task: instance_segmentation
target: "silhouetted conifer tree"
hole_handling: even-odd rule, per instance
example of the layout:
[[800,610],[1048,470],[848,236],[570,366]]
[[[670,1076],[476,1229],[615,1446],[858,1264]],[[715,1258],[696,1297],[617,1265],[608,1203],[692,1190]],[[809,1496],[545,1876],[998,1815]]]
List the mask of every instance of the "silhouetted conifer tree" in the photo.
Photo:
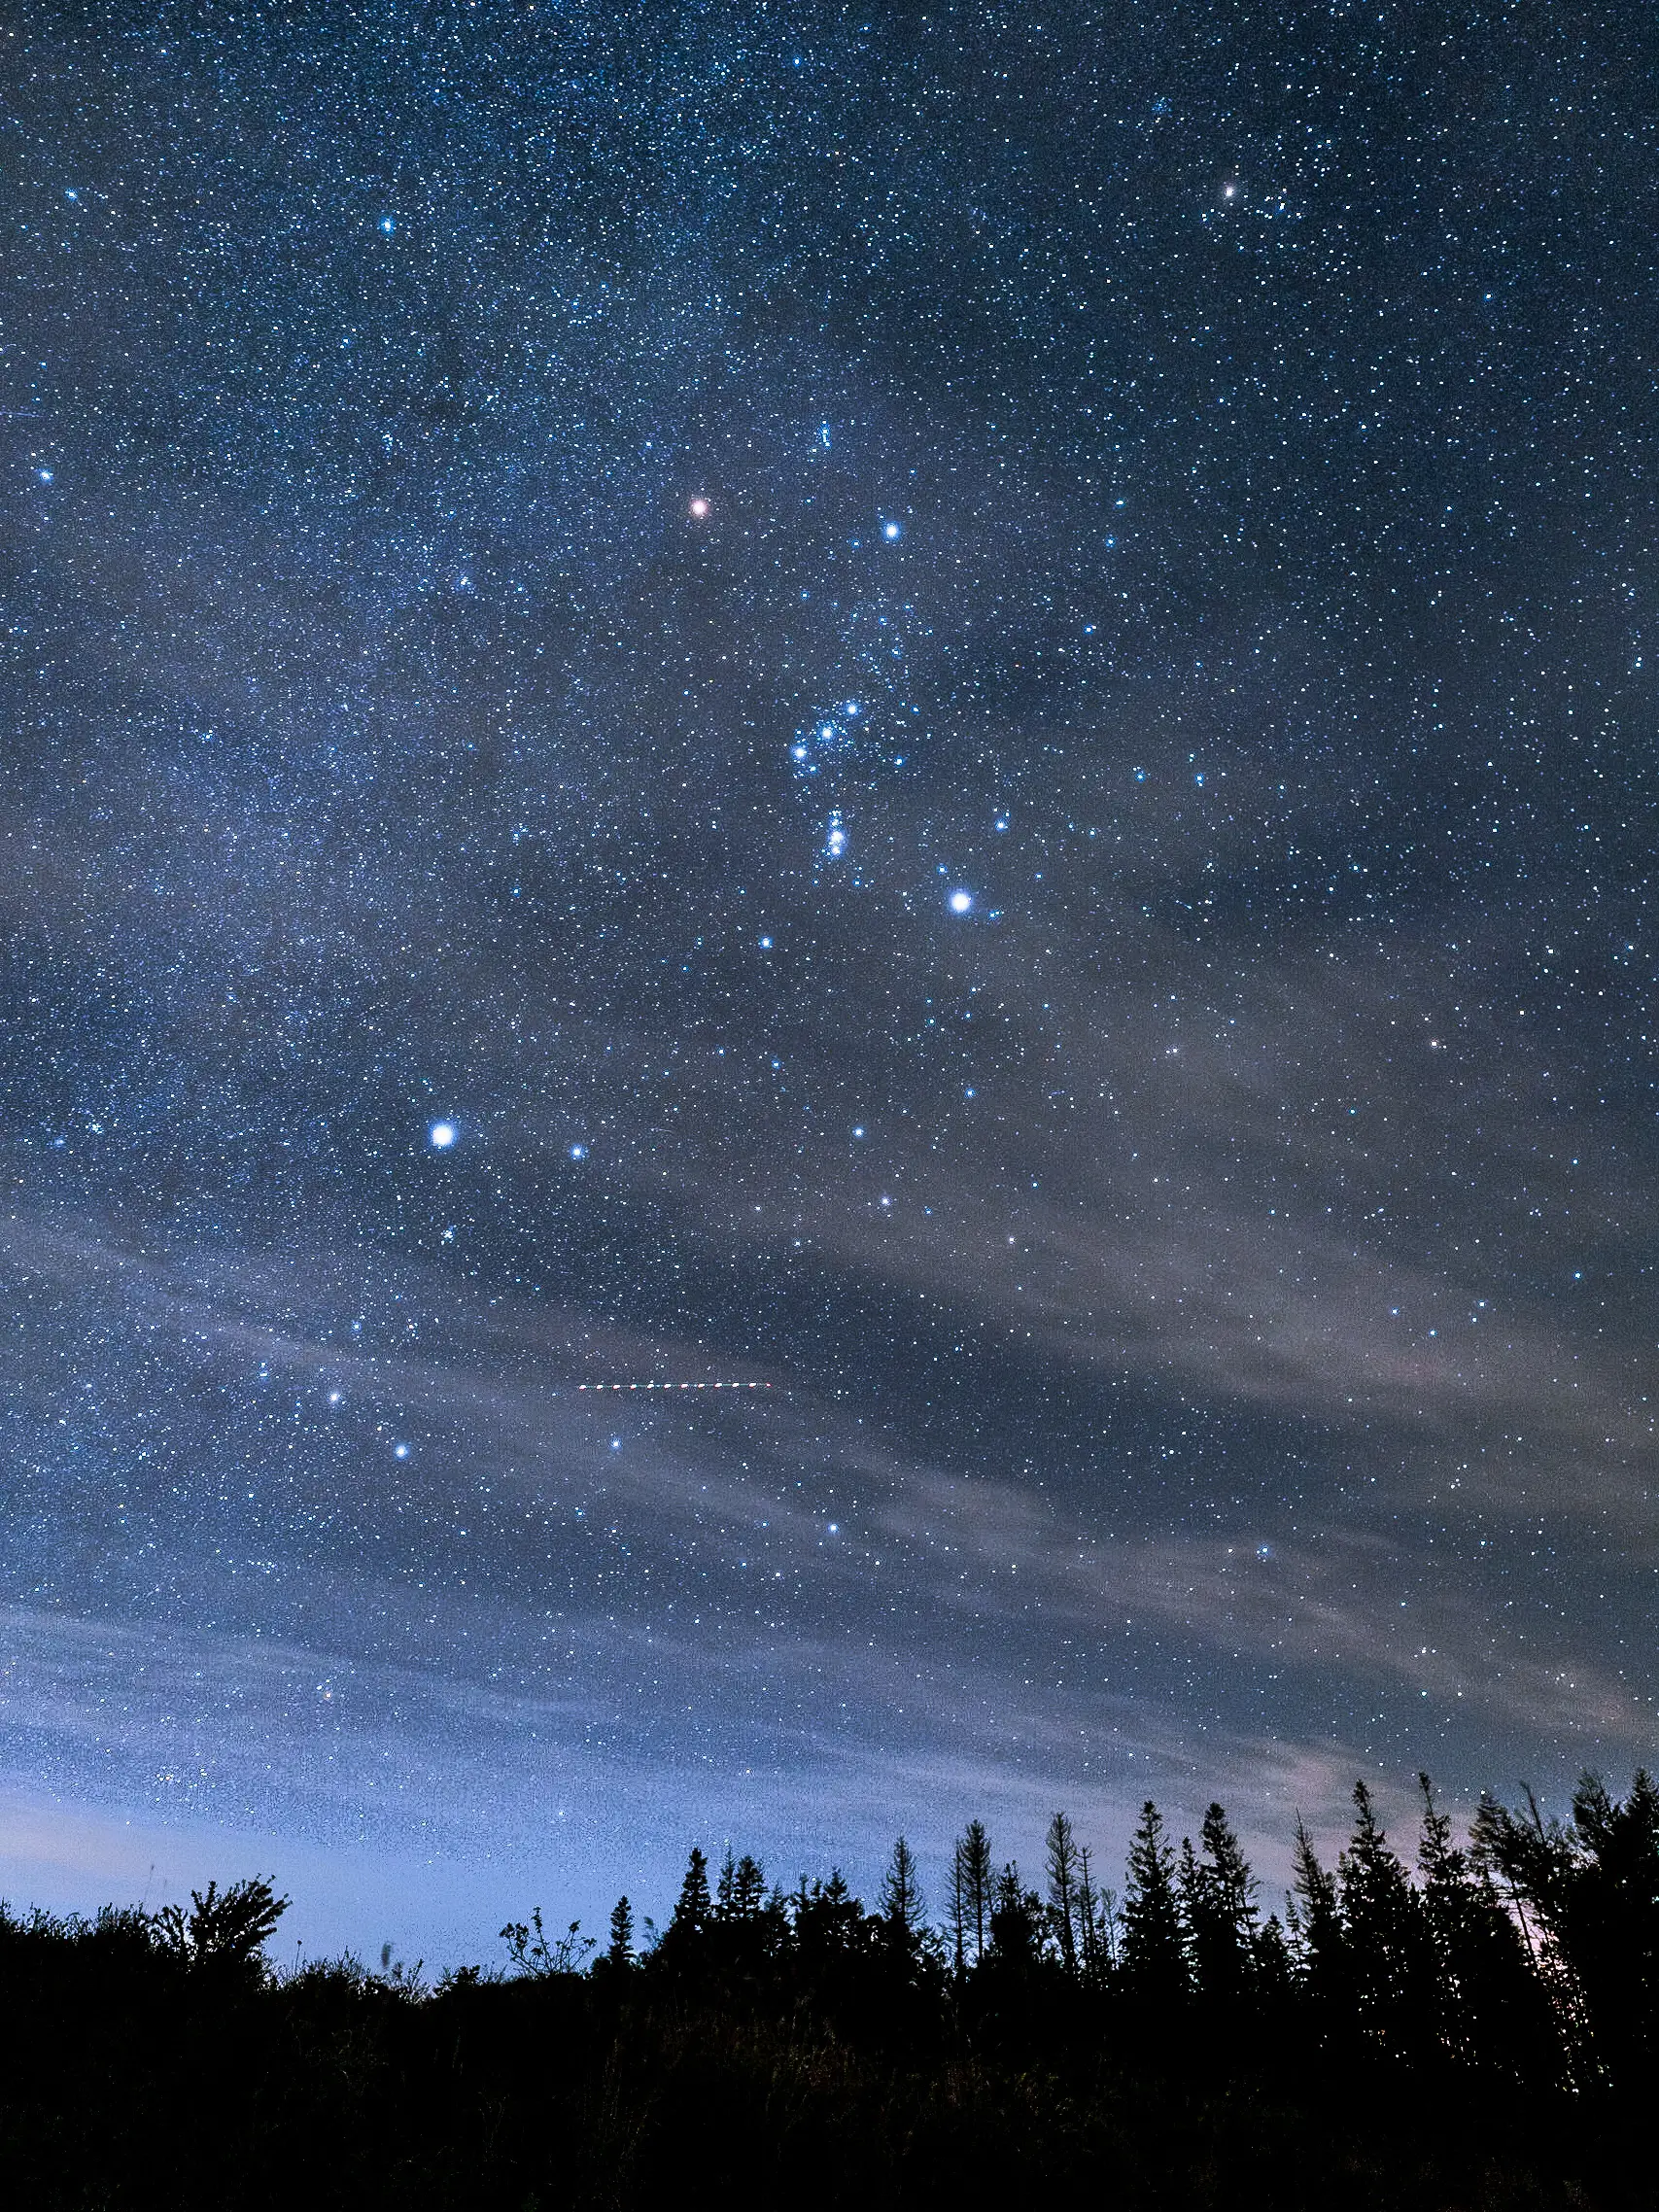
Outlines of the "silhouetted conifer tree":
[[1122,1970],[1125,1983],[1139,1994],[1155,2003],[1171,2003],[1185,1994],[1188,1987],[1188,1966],[1181,1913],[1176,1888],[1176,1857],[1166,1839],[1163,1820],[1155,1803],[1148,1799],[1129,1849],[1123,1914]]
[[983,1956],[987,1944],[992,1897],[992,1865],[987,1834],[981,1820],[973,1819],[953,1849],[949,1929],[958,1968]]
[[1431,2030],[1441,2056],[1460,2065],[1505,2068],[1532,2079],[1552,2071],[1550,2021],[1540,1987],[1530,1966],[1520,1927],[1498,1894],[1492,1873],[1454,1843],[1451,1818],[1437,1807],[1429,1776],[1418,1777],[1424,1809],[1418,1855],[1420,1904],[1431,1963]]
[[1355,1784],[1356,1821],[1353,1836],[1338,1861],[1338,1891],[1344,1927],[1346,1976],[1357,2023],[1369,2040],[1400,2055],[1415,2051],[1433,2010],[1427,1987],[1430,1966],[1422,1910],[1403,1864],[1389,1845],[1365,1782]]
[[1254,1982],[1259,2000],[1264,2005],[1277,2005],[1289,1998],[1293,1987],[1293,1965],[1285,1928],[1277,1915],[1270,1915],[1253,1937]]
[[996,1880],[989,1920],[989,1953],[1003,1968],[1029,1968],[1042,1954],[1046,1917],[1041,1895],[1023,1886],[1016,1863],[1009,1862]]
[[731,1923],[751,1923],[762,1916],[767,1900],[764,1872],[760,1864],[748,1852],[736,1861],[728,1848],[719,1878],[714,1910],[715,1920]]
[[1079,1928],[1080,1967],[1087,1980],[1101,1983],[1117,1964],[1116,1896],[1109,1887],[1095,1888],[1089,1846],[1079,1846]]
[[1081,1947],[1083,1865],[1070,1821],[1062,1812],[1054,1813],[1046,1836],[1046,1865],[1050,1922],[1063,1964],[1070,1973],[1078,1972]]
[[866,1918],[862,1904],[851,1892],[840,1869],[833,1869],[828,1879],[810,1882],[804,1877],[789,1903],[793,1934],[804,1955],[844,1953],[856,1948],[863,1940]]
[[1597,2044],[1615,2079],[1627,2086],[1651,2078],[1659,2051],[1659,1789],[1645,1770],[1637,1771],[1629,1796],[1622,1803],[1612,1798],[1600,1776],[1585,1774],[1573,1794],[1572,1830],[1575,1852],[1562,1932],[1587,2000]]
[[607,1947],[605,1956],[612,1967],[625,1967],[634,1963],[634,1923],[630,1900],[623,1894],[613,1908],[610,1916]]
[[1253,1992],[1258,1971],[1259,1912],[1255,1900],[1258,1885],[1221,1804],[1213,1802],[1207,1809],[1200,1831],[1201,1856],[1194,1854],[1189,1840],[1183,1846],[1181,1896],[1189,1932],[1193,1979],[1199,1994],[1235,2008]]
[[915,1857],[902,1834],[895,1842],[881,1889],[881,1913],[890,1934],[908,1952],[919,1941],[925,1926],[925,1906]]
[[1291,1931],[1295,1960],[1301,1986],[1314,2002],[1316,2020],[1327,2032],[1334,2028],[1347,1991],[1347,1947],[1334,1874],[1320,1862],[1302,1819],[1298,1814],[1294,1844],[1294,1888],[1290,1910]]
[[712,1922],[713,1907],[709,1882],[707,1857],[700,1848],[693,1847],[674,1911],[657,1953],[667,1960],[684,1960],[705,1937]]

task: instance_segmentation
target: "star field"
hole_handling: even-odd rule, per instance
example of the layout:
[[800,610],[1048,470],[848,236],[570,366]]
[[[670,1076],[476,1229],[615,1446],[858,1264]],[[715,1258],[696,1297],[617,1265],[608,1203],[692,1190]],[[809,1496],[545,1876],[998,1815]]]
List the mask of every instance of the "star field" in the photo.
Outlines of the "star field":
[[2,1887],[45,1897],[279,1865],[324,1934],[461,1954],[530,1892],[592,1914],[617,1884],[666,1892],[688,1841],[737,1835],[778,1864],[875,1863],[900,1825],[929,1859],[971,1814],[1027,1851],[1056,1803],[1114,1850],[1149,1789],[1181,1820],[1219,1793],[1259,1837],[1431,1768],[1449,1796],[1653,1756],[1655,1324],[1653,277],[1659,196],[1651,29],[1635,9],[1372,6],[547,6],[100,7],[6,34],[0,392],[4,1229]]

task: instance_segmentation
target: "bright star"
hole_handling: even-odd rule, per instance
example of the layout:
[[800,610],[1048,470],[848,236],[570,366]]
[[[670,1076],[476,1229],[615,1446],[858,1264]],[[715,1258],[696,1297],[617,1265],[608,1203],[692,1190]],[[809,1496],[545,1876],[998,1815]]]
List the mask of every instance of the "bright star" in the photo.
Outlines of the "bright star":
[[949,904],[951,912],[960,915],[968,913],[974,905],[973,893],[964,888],[959,888],[950,893]]
[[569,1149],[569,1156],[572,1160],[579,1161],[585,1158],[587,1155],[587,1148],[582,1143],[572,1143]]
[[379,226],[383,233],[390,235],[396,231],[396,219],[389,215],[381,220]]
[[405,1442],[400,1442],[394,1446],[394,1456],[400,1461],[408,1458],[410,1451],[410,1446]]
[[453,1145],[456,1140],[458,1132],[454,1124],[446,1121],[438,1121],[432,1125],[429,1132],[429,1140],[433,1149],[446,1149]]
[[894,541],[900,538],[902,532],[902,526],[896,521],[889,521],[883,525],[883,537],[889,541]]
[[710,503],[706,497],[699,496],[693,498],[689,502],[688,511],[692,518],[700,520],[706,518],[710,510]]

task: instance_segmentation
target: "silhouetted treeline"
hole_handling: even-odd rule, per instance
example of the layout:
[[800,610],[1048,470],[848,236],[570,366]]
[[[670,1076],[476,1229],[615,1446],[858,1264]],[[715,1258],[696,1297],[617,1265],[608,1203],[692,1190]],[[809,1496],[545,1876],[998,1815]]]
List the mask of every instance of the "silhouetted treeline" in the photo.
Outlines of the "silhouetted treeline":
[[1116,2206],[1482,2208],[1649,2205],[1659,2027],[1659,1790],[1641,1773],[1622,1801],[1586,1777],[1564,1822],[1485,1800],[1462,1842],[1423,1779],[1421,1822],[1408,1854],[1392,1845],[1362,1784],[1350,1843],[1327,1865],[1298,1825],[1292,1894],[1270,1912],[1221,1805],[1177,1845],[1149,1802],[1115,1893],[1063,1814],[1050,1822],[1042,1869],[1030,1880],[971,1821],[932,1912],[902,1839],[870,1905],[834,1873],[781,1889],[750,1855],[692,1853],[673,1915],[659,1933],[621,1897],[603,1939],[532,1917],[503,1930],[505,1965],[460,1969],[432,1987],[383,1954],[378,1973],[349,1959],[275,1973],[263,1953],[286,1904],[261,1881],[193,1896],[190,1911],[106,1910],[93,1922],[0,1913],[0,2172],[9,2201],[27,2207],[501,2207],[509,2212],[716,2200],[728,2206],[1002,2207],[1063,2193]]

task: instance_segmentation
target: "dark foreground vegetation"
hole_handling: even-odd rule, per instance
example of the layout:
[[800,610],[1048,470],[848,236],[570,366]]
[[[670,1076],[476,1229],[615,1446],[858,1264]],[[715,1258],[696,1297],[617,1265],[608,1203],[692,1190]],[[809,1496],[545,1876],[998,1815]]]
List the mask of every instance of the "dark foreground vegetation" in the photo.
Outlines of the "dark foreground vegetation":
[[263,1956],[284,1903],[256,1882],[154,1914],[110,1908],[91,1922],[0,1914],[0,2188],[18,2208],[463,2207],[1434,2207],[1438,2212],[1651,2204],[1659,2050],[1659,1788],[1642,1775],[1622,1802],[1586,1778],[1565,1825],[1486,1801],[1462,1845],[1425,1785],[1414,1869],[1393,1850],[1362,1787],[1352,1842],[1331,1869],[1298,1834],[1296,1887],[1284,1919],[1268,1915],[1221,1807],[1177,1849],[1147,1806],[1119,1900],[1102,1888],[1063,1815],[1051,1824],[1042,1890],[995,1861],[978,1822],[957,1844],[939,1928],[926,1920],[910,1851],[899,1844],[875,1911],[833,1875],[781,1894],[752,1859],[728,1857],[714,1884],[695,1851],[675,1913],[659,1938],[619,1901],[605,1948],[532,1920],[505,1930],[506,1968],[461,1970],[429,1989],[417,1971],[335,1961],[278,1976]]

